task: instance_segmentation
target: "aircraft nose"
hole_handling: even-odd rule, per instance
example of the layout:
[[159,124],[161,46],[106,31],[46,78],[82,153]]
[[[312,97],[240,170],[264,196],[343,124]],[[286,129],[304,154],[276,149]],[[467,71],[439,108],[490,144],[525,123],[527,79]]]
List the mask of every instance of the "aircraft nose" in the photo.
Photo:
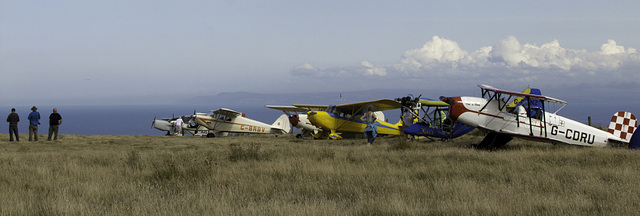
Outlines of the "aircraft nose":
[[440,96],[441,101],[448,103],[450,107],[449,117],[453,119],[453,120],[457,120],[460,115],[466,111],[466,110],[461,102],[461,98],[459,97],[446,97],[442,96],[441,98]]
[[289,116],[289,122],[293,125],[295,126],[298,125],[299,121],[298,115],[293,115]]

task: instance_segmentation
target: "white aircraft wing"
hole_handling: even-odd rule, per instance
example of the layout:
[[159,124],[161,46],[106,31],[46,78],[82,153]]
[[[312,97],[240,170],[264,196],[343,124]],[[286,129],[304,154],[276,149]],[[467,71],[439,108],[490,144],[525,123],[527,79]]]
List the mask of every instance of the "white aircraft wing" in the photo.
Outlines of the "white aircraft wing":
[[305,110],[305,112],[308,111],[323,111],[325,110],[330,106],[326,105],[318,105],[300,104],[293,104],[293,106],[300,108]]
[[291,106],[272,105],[265,105],[265,107],[282,111],[287,112],[306,112],[310,109],[303,108],[301,107]]
[[487,85],[482,84],[477,86],[481,88],[482,89],[488,91],[505,94],[516,96],[528,97],[534,99],[543,101],[547,101],[553,103],[564,105],[567,105],[568,103],[562,100],[542,95],[527,94],[525,93],[516,92],[503,90]]
[[229,109],[225,108],[221,108],[219,109],[214,111],[213,113],[225,115],[231,117],[235,117],[242,116],[242,113]]

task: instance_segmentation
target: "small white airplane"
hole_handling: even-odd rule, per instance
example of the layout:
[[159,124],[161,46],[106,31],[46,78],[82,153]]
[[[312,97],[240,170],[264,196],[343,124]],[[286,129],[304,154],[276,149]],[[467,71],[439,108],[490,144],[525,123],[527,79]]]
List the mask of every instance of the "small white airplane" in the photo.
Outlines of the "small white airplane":
[[[295,127],[301,130],[301,134],[296,135],[297,138],[301,138],[304,136],[312,136],[316,134],[321,131],[320,129],[315,126],[309,121],[306,113],[310,110],[308,109],[292,106],[267,105],[265,107],[282,111],[287,115],[291,124]],[[322,111],[319,109],[315,111]]]
[[[521,93],[502,90],[486,85],[478,85],[482,91],[482,98],[474,97],[441,97],[441,100],[450,104],[450,117],[457,122],[489,132],[488,134],[477,147],[481,149],[493,149],[501,147],[507,143],[514,137],[518,137],[554,143],[563,143],[572,145],[605,147],[610,146],[628,146],[631,137],[637,126],[637,121],[634,115],[628,112],[618,112],[613,116],[608,131],[604,131],[555,114],[568,103],[548,96]],[[525,98],[520,104],[509,112],[507,106],[512,96]],[[545,102],[561,105],[559,109],[554,112],[546,112],[545,107]]]
[[192,122],[198,125],[206,128],[209,132],[206,137],[215,137],[217,132],[246,133],[271,134],[285,134],[289,132],[291,128],[288,117],[284,114],[282,115],[271,125],[245,117],[245,114],[230,109],[222,108],[211,112],[209,114],[203,113],[196,113],[191,116],[190,123]]
[[[208,135],[208,129],[202,126],[197,125],[193,124],[194,125],[188,124],[191,117],[189,114],[184,116],[169,118],[158,119],[154,118],[152,125],[153,128],[163,131],[165,131],[168,133],[165,135],[177,135],[176,127],[175,123],[178,118],[183,118],[185,123],[182,124],[182,128],[183,132],[182,134],[188,133],[194,136],[204,136]],[[226,134],[217,134],[217,136],[223,136]]]

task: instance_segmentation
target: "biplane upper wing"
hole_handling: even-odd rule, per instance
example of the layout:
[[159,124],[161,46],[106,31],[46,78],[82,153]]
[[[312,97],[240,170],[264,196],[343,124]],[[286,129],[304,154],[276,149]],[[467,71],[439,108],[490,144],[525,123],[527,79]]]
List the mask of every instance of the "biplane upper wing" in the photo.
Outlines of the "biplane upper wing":
[[529,97],[529,98],[543,101],[547,101],[553,103],[564,105],[567,105],[568,103],[562,100],[542,95],[530,94],[517,92],[502,90],[488,85],[484,85],[482,84],[477,86],[481,88],[482,89],[488,91],[504,94],[506,94],[518,97],[520,96],[525,97]]
[[[291,106],[272,105],[265,105],[265,107],[282,111],[287,112],[305,112],[310,110],[303,107]],[[323,108],[326,109],[326,108],[327,107]]]
[[221,108],[219,109],[214,111],[213,113],[225,115],[230,117],[234,117],[241,116],[242,114],[242,113],[229,109],[225,108]]

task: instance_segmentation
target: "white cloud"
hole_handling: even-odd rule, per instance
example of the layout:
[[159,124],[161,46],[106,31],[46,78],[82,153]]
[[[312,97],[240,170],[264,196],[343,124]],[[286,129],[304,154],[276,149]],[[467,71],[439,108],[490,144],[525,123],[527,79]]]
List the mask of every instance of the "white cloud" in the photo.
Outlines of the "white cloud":
[[297,66],[296,66],[290,70],[291,74],[297,76],[310,76],[314,75],[318,73],[318,69],[315,68],[315,67],[308,63],[304,63],[304,64]]
[[369,75],[386,76],[387,74],[387,72],[385,68],[375,66],[369,62],[368,61],[364,61],[360,64],[365,68],[363,72],[364,75]]
[[475,77],[492,77],[496,76],[526,81],[537,80],[543,77],[562,77],[566,78],[577,77],[588,80],[590,76],[592,81],[596,81],[599,77],[612,75],[620,77],[638,76],[634,74],[619,74],[632,68],[638,69],[640,62],[640,56],[636,49],[619,45],[613,40],[604,43],[599,51],[592,51],[563,48],[557,40],[539,46],[535,44],[521,44],[516,37],[510,36],[489,47],[483,47],[475,51],[466,51],[461,49],[456,42],[435,36],[421,48],[406,51],[399,63],[393,66],[397,74],[390,75],[404,75],[410,77],[428,76],[432,77],[444,74],[449,78],[462,79],[467,79]]
[[440,63],[450,63],[457,62],[468,56],[467,52],[461,49],[457,43],[453,41],[441,38],[437,36],[433,36],[431,41],[427,42],[422,48],[405,51],[401,63],[397,65],[399,70],[414,71],[424,68],[429,68]]
[[385,68],[376,66],[367,61],[363,61],[359,66],[342,67],[323,69],[319,69],[308,63],[304,63],[303,65],[297,66],[291,69],[290,72],[292,75],[310,77],[308,76],[317,77],[337,77],[350,78],[355,76],[378,77],[386,76],[387,72]]
[[[405,51],[398,63],[393,65],[377,65],[368,61],[363,61],[358,65],[325,69],[318,69],[307,63],[292,69],[291,73],[295,75],[310,76],[317,78],[338,78],[338,80],[347,80],[351,78],[366,78],[373,81],[377,80],[379,85],[418,85],[435,88],[450,86],[474,86],[480,83],[487,83],[495,85],[508,84],[516,86],[526,85],[549,86],[559,86],[578,83],[611,83],[640,79],[640,55],[636,49],[619,45],[612,39],[603,44],[600,50],[572,49],[562,47],[559,41],[555,40],[541,45],[527,43],[523,44],[514,36],[510,36],[490,46],[482,47],[473,51],[463,50],[456,41],[434,36],[421,47]],[[333,83],[337,79],[331,79]]]

